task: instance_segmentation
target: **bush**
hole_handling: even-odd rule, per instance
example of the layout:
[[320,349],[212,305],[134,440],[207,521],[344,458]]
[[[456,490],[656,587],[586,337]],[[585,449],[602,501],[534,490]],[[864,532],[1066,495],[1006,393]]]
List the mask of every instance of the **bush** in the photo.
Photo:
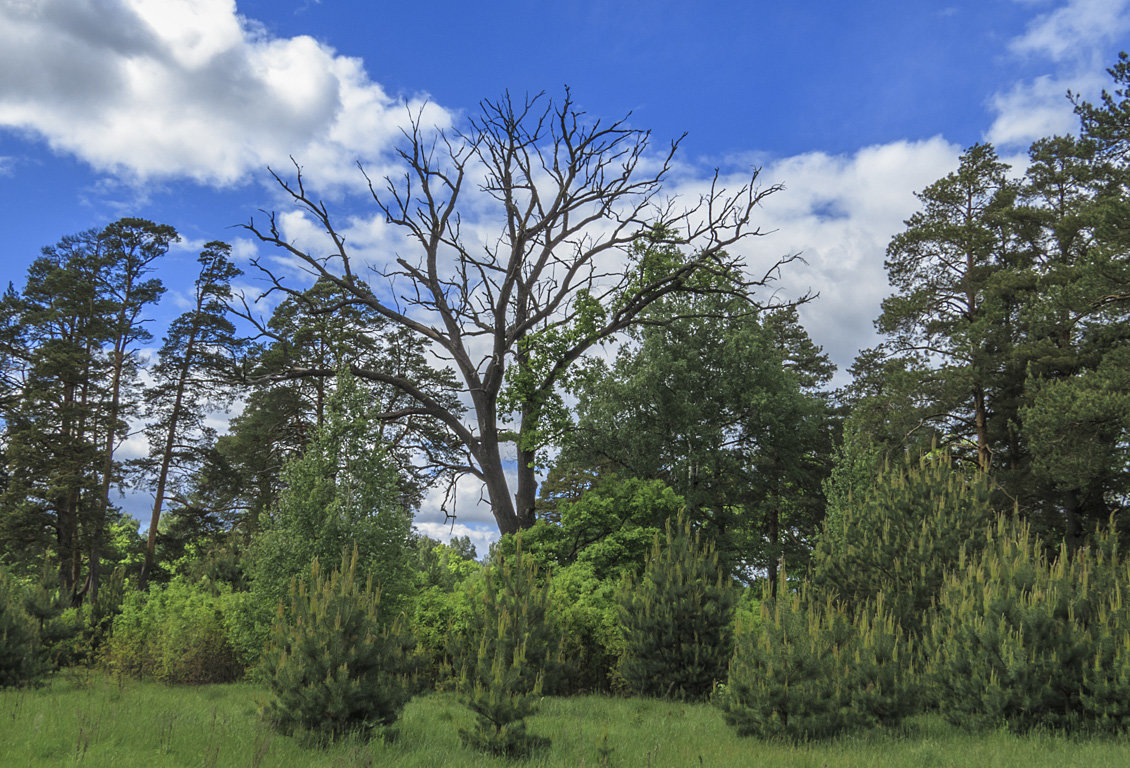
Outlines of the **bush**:
[[163,587],[154,585],[149,592],[133,591],[125,597],[120,614],[114,619],[111,634],[104,651],[104,661],[109,668],[120,674],[170,683],[199,684],[229,682],[241,678],[244,669],[229,639],[227,626],[232,609],[232,595],[227,588],[212,590],[205,584],[191,584],[178,578]]
[[420,671],[421,684],[430,687],[441,687],[451,684],[460,671],[462,649],[468,648],[476,595],[483,589],[482,564],[453,557],[448,563],[451,567],[442,583],[424,586],[413,599],[411,631],[416,642],[414,660]]
[[34,682],[47,672],[47,668],[39,633],[36,623],[24,608],[25,595],[22,586],[7,574],[5,570],[0,569],[0,688],[26,685]]
[[616,595],[616,584],[610,579],[597,579],[591,563],[579,561],[555,570],[550,585],[550,601],[554,621],[561,627],[563,667],[554,692],[565,695],[609,690],[616,666],[623,651],[623,638]]
[[725,692],[717,698],[728,722],[742,735],[779,736],[802,739],[821,738],[877,724],[893,724],[916,710],[917,686],[907,664],[913,649],[880,598],[851,611],[828,595],[815,599],[807,587],[793,595],[783,583],[776,594],[763,593],[760,620],[752,625],[745,622],[739,627]]
[[667,520],[665,538],[654,537],[651,553],[638,584],[628,577],[622,584],[618,598],[624,635],[624,649],[618,672],[628,688],[637,694],[684,699],[703,699],[709,695],[715,683],[725,678],[732,645],[732,617],[735,595],[729,576],[723,572],[712,543],[703,541],[682,515],[673,523]]
[[268,686],[273,697],[261,708],[266,720],[283,733],[313,736],[318,739],[332,738],[354,731],[366,732],[393,724],[410,697],[407,670],[408,639],[398,620],[390,621],[381,614],[381,597],[370,577],[364,585],[357,583],[358,555],[355,547],[351,556],[343,555],[340,569],[326,574],[315,559],[309,581],[293,582],[289,613],[280,609],[264,659]]
[[1037,727],[1124,732],[1130,724],[1130,616],[1123,597],[1130,591],[1128,564],[1120,554],[1113,526],[1098,533],[1089,545],[1071,553],[1064,546],[1053,559],[1027,524],[1001,519],[992,531],[990,545],[949,579],[941,597],[931,636],[931,673],[943,712],[955,723],[995,727],[1002,724],[1017,732]]
[[472,618],[469,639],[474,645],[460,650],[461,670],[460,687],[464,702],[476,715],[475,728],[459,731],[464,744],[483,751],[515,757],[528,755],[534,749],[548,745],[549,740],[527,733],[524,719],[535,712],[546,678],[556,676],[560,667],[560,634],[547,615],[549,587],[539,576],[537,563],[523,552],[519,541],[514,556],[501,556],[485,570],[485,587],[479,596]]

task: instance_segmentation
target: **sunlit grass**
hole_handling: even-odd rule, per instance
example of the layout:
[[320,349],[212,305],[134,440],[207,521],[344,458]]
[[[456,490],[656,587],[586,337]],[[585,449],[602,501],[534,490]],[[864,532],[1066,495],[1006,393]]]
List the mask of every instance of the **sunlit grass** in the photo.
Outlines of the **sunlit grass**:
[[[467,751],[460,743],[457,729],[471,725],[471,716],[451,697],[437,694],[416,698],[406,709],[394,741],[347,739],[320,749],[271,732],[259,720],[256,706],[263,689],[250,685],[175,687],[116,679],[98,674],[62,675],[38,690],[0,692],[0,766],[83,766],[123,768],[157,766],[277,766],[281,768],[377,766],[507,766],[515,763]],[[531,731],[552,738],[552,747],[526,762],[531,766],[614,766],[631,767],[756,766],[760,768],[837,768],[887,766],[914,768],[1011,768],[1130,766],[1130,741],[1070,739],[1043,734],[1021,737],[1005,733],[967,734],[931,716],[914,721],[903,733],[873,732],[822,743],[796,745],[738,738],[711,706],[589,696],[544,700],[540,714],[530,720]]]

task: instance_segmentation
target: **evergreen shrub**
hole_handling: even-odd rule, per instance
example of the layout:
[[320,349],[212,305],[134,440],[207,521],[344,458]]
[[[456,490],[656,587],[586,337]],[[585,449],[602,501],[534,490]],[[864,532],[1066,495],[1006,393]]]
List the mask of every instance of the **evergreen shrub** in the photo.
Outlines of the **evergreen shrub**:
[[775,595],[763,592],[760,620],[739,626],[725,691],[715,699],[724,712],[727,721],[742,735],[804,739],[821,738],[878,724],[893,725],[917,709],[918,684],[909,669],[913,647],[879,597],[851,611],[829,594],[818,597],[806,586],[794,594],[783,582]]
[[704,541],[682,514],[675,520],[668,520],[663,538],[655,535],[650,556],[639,580],[625,578],[618,595],[624,642],[618,672],[628,690],[640,695],[695,700],[707,698],[716,683],[724,679],[732,647],[732,621],[735,593],[730,579],[721,566],[713,542]]
[[382,615],[380,591],[373,585],[371,576],[363,585],[357,581],[358,555],[355,547],[351,556],[343,555],[340,568],[326,574],[315,559],[309,580],[295,581],[291,588],[289,613],[280,607],[263,662],[271,698],[261,707],[264,718],[280,732],[324,740],[356,731],[365,732],[394,724],[410,696],[410,682],[407,677],[410,642],[399,620]]
[[947,457],[928,455],[903,467],[887,468],[862,498],[851,495],[825,529],[813,555],[812,584],[817,590],[832,593],[853,606],[883,594],[886,607],[905,631],[917,637],[927,631],[927,618],[948,573],[957,568],[961,551],[972,554],[985,545],[987,531],[995,518],[990,502],[991,490],[988,478],[983,473],[958,470]]
[[1130,613],[1124,599],[1130,589],[1128,563],[1120,553],[1113,525],[1098,532],[1088,545],[1071,552],[1065,546],[1052,556],[1027,524],[1002,518],[992,530],[989,546],[952,575],[942,593],[930,638],[931,677],[936,686],[941,709],[951,721],[968,726],[1006,726],[1018,732],[1037,727],[1123,732],[1130,726]]
[[547,680],[559,677],[561,637],[549,614],[549,586],[532,557],[522,552],[520,542],[513,556],[499,556],[484,572],[484,587],[477,597],[468,636],[470,643],[459,651],[461,675],[459,685],[464,703],[476,716],[475,727],[459,731],[463,742],[472,748],[495,754],[520,757],[549,744],[548,739],[529,733],[524,719],[535,713]]

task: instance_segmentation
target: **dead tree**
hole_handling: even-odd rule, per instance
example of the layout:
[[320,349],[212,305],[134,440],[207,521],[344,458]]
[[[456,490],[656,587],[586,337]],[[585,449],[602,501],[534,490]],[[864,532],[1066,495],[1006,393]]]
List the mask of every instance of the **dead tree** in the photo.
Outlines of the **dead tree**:
[[[334,283],[343,295],[426,340],[436,355],[457,372],[468,415],[441,403],[411,382],[382,371],[357,368],[354,375],[400,389],[413,403],[386,418],[431,417],[443,423],[461,447],[465,464],[450,468],[482,481],[500,532],[508,534],[533,525],[536,482],[534,459],[545,418],[544,407],[577,361],[595,345],[636,324],[645,308],[670,293],[689,289],[707,271],[744,275],[744,264],[726,250],[745,237],[762,234],[750,221],[755,208],[779,186],[759,186],[756,169],[739,190],[722,190],[717,172],[704,194],[688,207],[660,197],[681,138],[657,155],[650,151],[650,133],[630,127],[625,119],[609,124],[586,118],[566,91],[559,105],[544,96],[484,102],[463,130],[447,133],[428,130],[414,117],[397,152],[405,173],[368,186],[379,212],[406,235],[410,246],[381,265],[365,265],[352,253],[324,203],[306,189],[299,166],[292,177],[271,173],[299,209],[323,228],[331,245],[325,253],[298,246],[282,236],[274,212],[246,226],[259,239],[285,250],[312,275]],[[653,247],[676,246],[685,257],[655,265],[636,244],[646,232]],[[792,256],[784,256],[760,276],[740,283],[747,296],[772,280]],[[516,452],[517,484],[512,496],[501,448],[511,442]],[[298,290],[261,265],[275,289],[295,295]],[[492,238],[480,237],[485,222],[491,224]]]

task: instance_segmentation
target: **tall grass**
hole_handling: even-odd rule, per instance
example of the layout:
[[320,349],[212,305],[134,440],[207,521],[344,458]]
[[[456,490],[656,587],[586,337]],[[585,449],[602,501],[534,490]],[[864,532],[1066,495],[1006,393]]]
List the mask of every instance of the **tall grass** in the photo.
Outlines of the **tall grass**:
[[[0,766],[89,766],[93,768],[262,766],[278,768],[392,766],[410,768],[476,766],[514,766],[514,762],[469,751],[461,746],[457,729],[470,726],[471,715],[452,698],[438,694],[416,698],[405,710],[395,740],[366,742],[349,737],[325,747],[310,746],[272,732],[259,722],[256,705],[264,690],[248,684],[177,688],[92,674],[60,675],[43,689],[0,692]],[[1130,741],[1073,739],[1044,734],[1021,737],[1002,732],[970,734],[952,728],[938,718],[920,718],[899,733],[879,731],[823,743],[795,745],[738,738],[711,706],[589,696],[547,700],[529,724],[531,731],[551,738],[552,746],[525,763],[533,767],[693,768],[697,766],[754,766],[761,768],[841,768],[881,766],[916,768],[1041,768],[1130,766]]]

